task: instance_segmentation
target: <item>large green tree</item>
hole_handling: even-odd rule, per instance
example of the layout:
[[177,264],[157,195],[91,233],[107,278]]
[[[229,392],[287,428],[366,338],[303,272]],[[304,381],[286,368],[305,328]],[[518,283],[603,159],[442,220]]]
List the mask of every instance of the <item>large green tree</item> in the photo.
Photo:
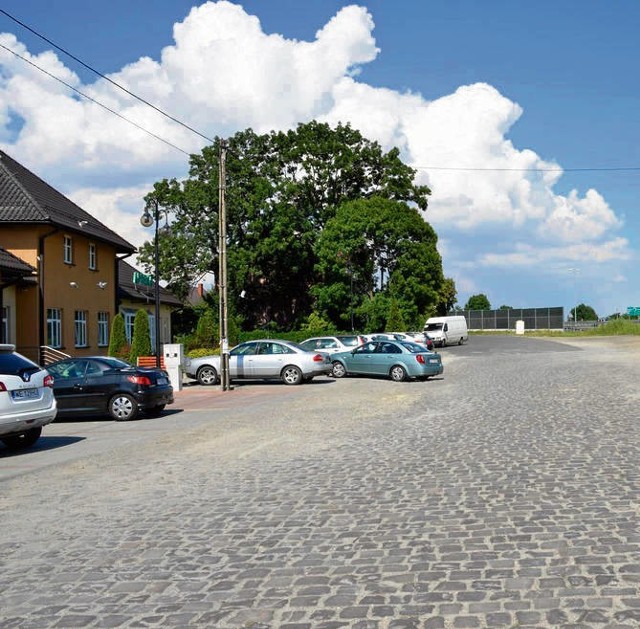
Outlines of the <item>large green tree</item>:
[[[376,197],[412,204],[422,210],[426,210],[429,188],[414,184],[415,171],[401,162],[397,148],[385,153],[378,143],[370,141],[348,125],[331,126],[313,121],[289,131],[257,135],[250,129],[237,133],[228,140],[225,194],[227,212],[229,299],[247,327],[275,324],[282,328],[291,328],[307,318],[314,306],[312,288],[318,284],[316,241],[342,204],[358,199]],[[219,140],[191,158],[189,177],[183,181],[167,180],[156,183],[147,200],[170,214],[171,230],[160,237],[161,258],[160,275],[177,295],[186,295],[192,278],[210,270],[217,275],[218,262]],[[152,246],[149,242],[142,250],[141,261],[149,268],[153,265]]]
[[437,237],[430,225],[424,221],[417,210],[403,202],[377,197],[346,202],[339,207],[334,217],[328,221],[318,237],[316,249],[318,260],[316,267],[320,281],[312,287],[311,292],[316,301],[316,308],[321,315],[343,329],[355,313],[355,328],[374,330],[383,328],[389,311],[388,298],[395,299],[403,319],[414,327],[423,324],[424,314],[439,304],[441,287],[443,280],[441,259],[436,249]]
[[485,294],[477,294],[471,296],[464,307],[465,310],[490,310],[491,308],[490,302],[488,298]]

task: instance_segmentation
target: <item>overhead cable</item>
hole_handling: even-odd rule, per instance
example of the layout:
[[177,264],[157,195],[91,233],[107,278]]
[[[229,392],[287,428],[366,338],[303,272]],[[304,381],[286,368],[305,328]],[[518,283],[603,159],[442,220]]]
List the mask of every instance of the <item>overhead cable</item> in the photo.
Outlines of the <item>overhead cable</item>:
[[0,7],[0,12],[10,19],[55,48],[98,76],[107,81],[130,96],[150,107],[159,113],[211,143],[215,141],[153,104],[142,98],[86,63],[74,55],[15,17]]
[[16,52],[1,43],[0,47],[52,78],[64,85],[84,98],[96,104],[101,107],[142,131],[190,157],[190,153],[177,146],[169,141],[152,132],[93,98],[82,92],[73,86]]

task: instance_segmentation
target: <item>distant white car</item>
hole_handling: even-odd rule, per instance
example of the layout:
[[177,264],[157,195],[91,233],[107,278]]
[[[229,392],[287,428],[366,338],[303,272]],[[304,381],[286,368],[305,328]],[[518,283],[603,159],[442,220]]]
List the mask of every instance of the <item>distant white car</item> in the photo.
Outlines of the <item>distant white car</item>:
[[[327,375],[331,372],[332,366],[328,352],[307,351],[297,344],[282,340],[267,339],[243,342],[231,350],[229,356],[229,376],[231,380],[256,380],[279,379],[289,385],[296,385],[320,375]],[[221,357],[216,355],[185,359],[183,370],[188,377],[196,379],[201,385],[214,385],[219,381],[221,370]]]
[[353,335],[323,336],[308,338],[299,345],[307,351],[319,351],[329,353],[334,353],[349,350],[363,344],[366,340],[364,336],[355,334]]
[[57,404],[53,392],[54,379],[47,371],[15,351],[15,346],[10,344],[0,344],[0,439],[9,449],[17,449],[29,447],[35,443],[41,435],[42,427],[55,419],[57,412]]

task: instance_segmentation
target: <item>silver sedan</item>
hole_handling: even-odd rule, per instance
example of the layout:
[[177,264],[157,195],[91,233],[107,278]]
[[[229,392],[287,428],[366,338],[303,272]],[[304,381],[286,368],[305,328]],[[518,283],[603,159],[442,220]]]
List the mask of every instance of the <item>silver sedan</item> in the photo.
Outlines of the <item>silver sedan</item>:
[[[286,384],[293,385],[308,381],[319,375],[327,375],[331,372],[332,366],[328,353],[314,351],[307,351],[296,344],[281,340],[266,339],[245,342],[232,349],[229,356],[229,375],[231,380],[280,379]],[[204,385],[214,385],[219,381],[221,357],[217,354],[198,358],[187,358],[183,367],[186,375]]]

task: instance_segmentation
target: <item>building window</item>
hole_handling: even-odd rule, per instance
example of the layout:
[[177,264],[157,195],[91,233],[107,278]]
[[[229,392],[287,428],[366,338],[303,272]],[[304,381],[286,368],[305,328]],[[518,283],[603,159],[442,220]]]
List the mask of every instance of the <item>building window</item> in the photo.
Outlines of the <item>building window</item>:
[[1,313],[0,328],[0,343],[5,343],[9,342],[9,311],[8,307],[2,307]]
[[86,311],[75,311],[75,317],[74,338],[76,347],[87,347],[87,315]]
[[98,312],[98,346],[103,347],[109,345],[109,312]]
[[125,323],[125,333],[128,344],[131,345],[133,337],[134,320],[136,312],[128,309],[123,311],[123,315]]
[[89,243],[89,270],[97,270],[97,249],[95,243]]
[[73,264],[73,247],[72,238],[69,236],[64,236],[63,252],[64,254],[64,263],[69,264]]
[[156,329],[155,322],[155,314],[148,313],[150,340],[152,351],[155,354],[156,341],[155,336]]
[[61,335],[62,325],[62,319],[61,310],[56,308],[49,308],[47,311],[47,345],[54,348],[60,348],[62,345]]

